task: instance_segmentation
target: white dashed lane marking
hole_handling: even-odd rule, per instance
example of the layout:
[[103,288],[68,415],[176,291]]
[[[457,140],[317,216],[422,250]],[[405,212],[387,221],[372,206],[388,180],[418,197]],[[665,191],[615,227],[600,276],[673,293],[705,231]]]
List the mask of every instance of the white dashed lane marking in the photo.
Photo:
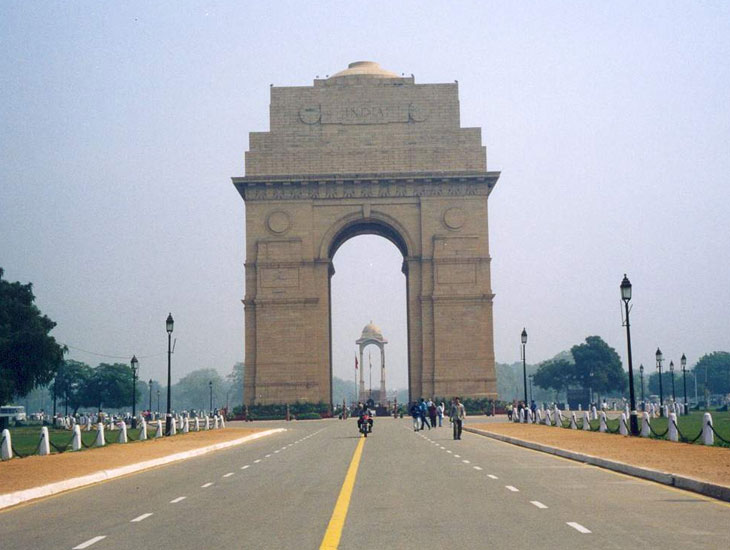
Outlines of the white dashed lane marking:
[[519,492],[519,490],[513,486],[509,485],[504,486],[510,491],[515,492]]
[[213,485],[213,482],[208,482],[204,484],[200,487],[202,488],[205,488],[209,487]]
[[130,522],[140,522],[149,517],[153,515],[153,513],[145,513],[131,520]]
[[477,470],[481,471],[482,469],[482,468],[478,466],[477,466],[472,467],[476,470]]
[[498,477],[492,474],[488,474],[487,477],[488,477],[495,480],[499,478]]
[[97,536],[84,542],[74,547],[73,550],[82,550],[89,547],[97,542],[107,537],[105,536]]
[[530,501],[533,505],[540,509],[547,509],[548,507],[542,503],[538,501]]
[[171,504],[179,503],[180,502],[185,499],[186,499],[186,496],[180,496],[182,497],[178,497],[170,501]]
[[575,522],[567,522],[567,526],[568,525],[581,533],[588,534],[592,533],[591,532],[591,531],[580,524]]
[[257,459],[253,462],[256,463],[260,463],[261,461],[261,459]]
[[463,463],[468,464],[471,462],[468,460],[462,460]]
[[225,474],[221,477],[227,478],[232,476],[235,474],[232,472],[230,472]]
[[248,469],[251,466],[249,465],[245,465],[240,468],[242,470]]

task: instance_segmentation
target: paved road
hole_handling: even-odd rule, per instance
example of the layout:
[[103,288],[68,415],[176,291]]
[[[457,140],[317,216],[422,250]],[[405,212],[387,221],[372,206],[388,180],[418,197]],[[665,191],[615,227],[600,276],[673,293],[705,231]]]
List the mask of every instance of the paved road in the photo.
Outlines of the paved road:
[[[715,549],[730,547],[730,505],[688,493],[520,448],[465,432],[462,441],[453,441],[448,427],[415,433],[407,420],[377,419],[374,433],[365,440],[339,549],[387,548],[410,549],[453,547],[463,549],[508,548],[604,549],[681,547]],[[288,431],[228,450],[72,492],[0,513],[0,549],[5,550],[90,548],[94,550],[235,548],[240,549],[317,549],[321,545],[359,440],[353,420],[286,423]]]

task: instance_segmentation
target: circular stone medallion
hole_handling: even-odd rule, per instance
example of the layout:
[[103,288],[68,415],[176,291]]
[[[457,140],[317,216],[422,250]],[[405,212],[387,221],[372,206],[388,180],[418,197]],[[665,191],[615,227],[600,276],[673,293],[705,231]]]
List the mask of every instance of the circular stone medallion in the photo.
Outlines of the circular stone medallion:
[[453,230],[458,230],[464,225],[465,221],[465,214],[462,208],[456,207],[451,207],[446,210],[443,215],[443,222],[446,227]]
[[286,232],[290,228],[291,224],[290,216],[285,211],[274,211],[267,216],[267,227],[274,233],[280,234]]

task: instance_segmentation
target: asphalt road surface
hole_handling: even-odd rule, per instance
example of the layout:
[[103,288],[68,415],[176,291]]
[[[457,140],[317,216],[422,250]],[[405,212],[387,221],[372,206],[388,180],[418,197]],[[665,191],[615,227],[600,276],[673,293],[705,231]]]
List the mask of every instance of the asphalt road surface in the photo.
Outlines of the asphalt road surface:
[[[256,427],[287,427],[287,431],[223,451],[86,488],[0,512],[0,550],[84,549],[103,550],[263,549],[415,549],[438,548],[481,549],[620,549],[661,548],[730,549],[730,507],[726,503],[528,450],[465,432],[461,441],[453,441],[449,427],[414,432],[408,419],[376,418],[374,432],[362,443],[353,419],[260,424]],[[346,480],[355,481],[350,492]]]

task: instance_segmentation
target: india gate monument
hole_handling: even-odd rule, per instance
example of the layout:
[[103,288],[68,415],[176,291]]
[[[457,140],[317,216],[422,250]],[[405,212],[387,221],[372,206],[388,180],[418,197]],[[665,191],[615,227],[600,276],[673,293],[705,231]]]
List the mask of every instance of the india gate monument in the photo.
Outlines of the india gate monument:
[[312,86],[271,87],[269,132],[251,132],[245,159],[245,176],[232,179],[246,206],[244,403],[252,405],[301,401],[332,403],[332,339],[330,279],[334,272],[332,258],[339,247],[353,236],[375,233],[393,242],[402,254],[407,293],[408,373],[410,398],[436,396],[497,397],[493,341],[493,304],[488,237],[488,197],[500,173],[487,171],[485,147],[481,143],[481,128],[461,128],[458,83],[417,84],[413,76],[400,76],[363,60],[327,78],[314,80]]

